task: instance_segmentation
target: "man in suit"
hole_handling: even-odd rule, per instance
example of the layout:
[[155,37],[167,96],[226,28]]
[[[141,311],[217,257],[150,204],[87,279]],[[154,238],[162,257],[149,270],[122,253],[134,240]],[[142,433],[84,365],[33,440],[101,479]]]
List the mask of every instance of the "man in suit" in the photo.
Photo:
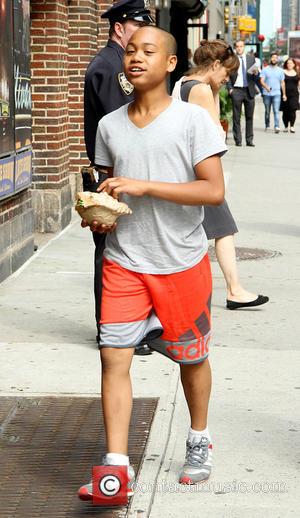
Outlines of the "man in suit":
[[244,41],[240,40],[235,44],[236,53],[240,61],[240,65],[238,71],[234,74],[230,76],[230,80],[227,84],[227,88],[232,99],[233,111],[233,134],[236,146],[242,146],[241,121],[240,123],[242,104],[244,105],[246,124],[245,133],[246,131],[246,145],[249,146],[254,147],[253,138],[253,118],[255,103],[255,93],[256,95],[255,81],[256,73],[249,73],[248,70],[255,64],[255,60],[254,56],[245,54],[245,46]]

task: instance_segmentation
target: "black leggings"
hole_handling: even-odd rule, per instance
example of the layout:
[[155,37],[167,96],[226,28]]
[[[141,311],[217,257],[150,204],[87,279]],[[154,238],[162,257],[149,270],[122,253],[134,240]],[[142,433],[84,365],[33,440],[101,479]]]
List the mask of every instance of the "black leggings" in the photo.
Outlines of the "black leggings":
[[285,127],[287,128],[289,123],[293,128],[296,118],[296,110],[295,110],[288,107],[287,108],[283,110],[282,119]]

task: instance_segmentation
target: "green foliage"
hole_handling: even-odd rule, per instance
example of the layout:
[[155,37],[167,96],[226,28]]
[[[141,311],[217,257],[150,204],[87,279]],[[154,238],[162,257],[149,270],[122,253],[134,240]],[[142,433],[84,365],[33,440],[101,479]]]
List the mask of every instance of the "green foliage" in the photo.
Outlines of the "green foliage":
[[220,120],[226,120],[229,122],[233,121],[232,120],[232,104],[231,97],[229,96],[227,88],[223,87],[222,87],[219,93],[220,111]]

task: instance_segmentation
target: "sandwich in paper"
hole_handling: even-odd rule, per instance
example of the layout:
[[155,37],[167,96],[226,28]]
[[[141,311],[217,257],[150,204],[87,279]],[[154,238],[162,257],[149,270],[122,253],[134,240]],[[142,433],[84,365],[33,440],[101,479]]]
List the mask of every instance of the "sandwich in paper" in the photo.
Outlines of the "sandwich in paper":
[[77,201],[75,207],[80,216],[90,224],[94,221],[109,226],[113,225],[119,216],[124,215],[132,214],[132,210],[124,203],[117,200],[105,192],[98,193],[86,191],[77,193]]

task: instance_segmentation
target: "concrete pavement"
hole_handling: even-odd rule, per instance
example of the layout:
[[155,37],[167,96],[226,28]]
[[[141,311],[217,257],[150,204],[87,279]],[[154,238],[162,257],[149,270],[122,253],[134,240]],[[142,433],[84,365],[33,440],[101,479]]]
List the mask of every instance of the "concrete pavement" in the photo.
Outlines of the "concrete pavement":
[[[231,312],[224,309],[225,287],[218,265],[214,263],[213,331],[214,337],[211,353],[214,381],[209,422],[214,444],[214,470],[209,483],[197,489],[181,487],[176,483],[176,475],[184,456],[186,434],[189,423],[186,407],[179,381],[177,366],[157,354],[144,358],[134,357],[132,372],[134,397],[155,396],[160,398],[138,482],[139,487],[131,503],[129,517],[180,517],[194,518],[204,515],[209,518],[282,518],[298,516],[300,507],[299,486],[299,409],[300,391],[299,368],[299,288],[300,268],[299,253],[300,123],[296,125],[296,135],[267,133],[263,132],[263,107],[258,99],[255,124],[255,148],[229,146],[229,152],[223,161],[228,181],[227,199],[240,229],[235,241],[238,246],[278,251],[282,254],[272,259],[239,262],[239,270],[244,286],[253,291],[269,295],[270,302],[261,308]],[[0,395],[67,395],[89,397],[99,394],[99,359],[95,345],[92,290],[93,245],[89,232],[80,228],[78,215],[74,215],[72,224],[37,252],[30,261],[0,286],[1,321],[0,326]]]

